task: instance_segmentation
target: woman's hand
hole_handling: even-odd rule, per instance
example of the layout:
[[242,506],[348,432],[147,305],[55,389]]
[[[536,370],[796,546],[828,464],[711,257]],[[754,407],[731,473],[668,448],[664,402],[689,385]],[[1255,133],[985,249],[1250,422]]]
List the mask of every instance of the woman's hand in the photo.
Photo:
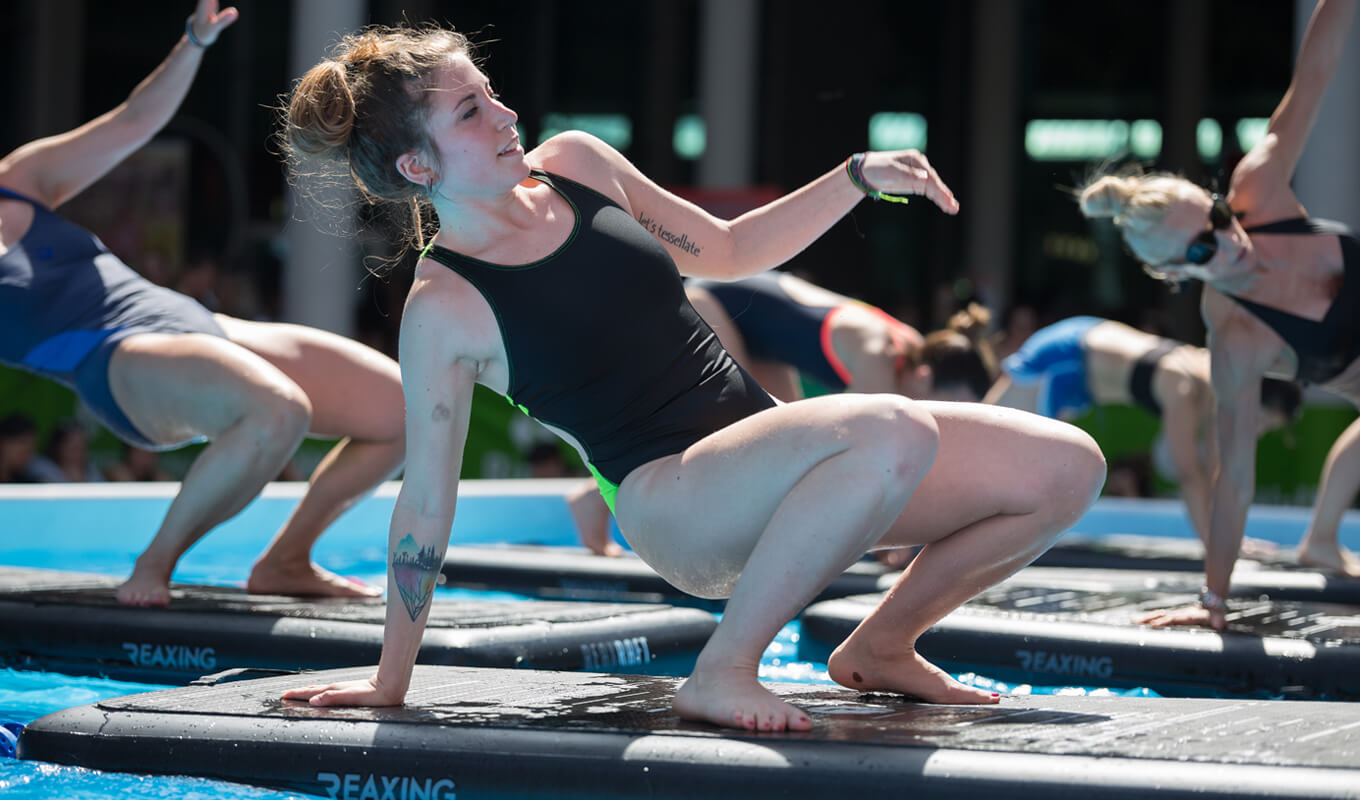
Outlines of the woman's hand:
[[871,189],[887,194],[925,196],[947,213],[956,214],[959,210],[959,204],[949,187],[943,182],[923,154],[917,150],[907,150],[867,152],[862,163],[862,174]]
[[1135,622],[1157,628],[1176,626],[1194,626],[1207,627],[1220,632],[1226,627],[1226,617],[1223,609],[1208,609],[1196,604],[1179,608],[1165,609],[1147,613],[1135,618]]
[[239,13],[235,6],[220,10],[218,0],[199,0],[196,8],[188,23],[191,28],[193,36],[204,47],[212,45],[223,31],[238,19]]
[[376,678],[326,685],[315,685],[291,689],[282,693],[282,699],[306,701],[313,706],[369,706],[376,707],[401,705],[404,700],[404,692],[398,694],[379,688]]

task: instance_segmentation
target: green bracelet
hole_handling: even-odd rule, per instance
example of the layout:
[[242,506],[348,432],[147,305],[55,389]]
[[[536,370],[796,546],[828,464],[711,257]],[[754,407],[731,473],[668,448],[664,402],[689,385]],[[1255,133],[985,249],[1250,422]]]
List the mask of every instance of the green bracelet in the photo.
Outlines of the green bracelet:
[[867,196],[877,201],[882,200],[895,203],[905,204],[909,203],[909,198],[905,196],[887,194],[871,188],[863,176],[862,171],[862,163],[866,153],[860,152],[851,155],[847,160],[846,164],[847,172],[853,184]]

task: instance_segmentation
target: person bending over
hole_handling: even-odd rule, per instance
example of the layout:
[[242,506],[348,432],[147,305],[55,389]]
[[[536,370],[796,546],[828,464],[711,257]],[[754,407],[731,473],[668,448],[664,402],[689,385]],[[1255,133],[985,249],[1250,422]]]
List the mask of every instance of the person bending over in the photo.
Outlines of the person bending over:
[[[1164,446],[1195,532],[1207,547],[1210,525],[1211,485],[1218,468],[1216,444],[1213,433],[1214,407],[1209,350],[1151,334],[1116,321],[1084,316],[1065,319],[1037,331],[1017,351],[1002,361],[1002,375],[987,394],[986,402],[1033,411],[1054,418],[1071,419],[1097,404],[1137,405],[1160,420],[1159,447]],[[1301,389],[1294,383],[1268,378],[1261,384],[1257,436],[1278,428],[1294,417],[1301,403]],[[1254,546],[1267,549],[1266,542]]]
[[[1260,427],[1260,383],[1267,374],[1316,386],[1360,405],[1360,342],[1353,323],[1360,313],[1360,240],[1345,226],[1311,218],[1291,188],[1291,180],[1326,89],[1336,69],[1356,10],[1356,0],[1322,0],[1315,8],[1299,50],[1290,86],[1271,116],[1265,136],[1234,168],[1226,195],[1220,196],[1173,174],[1102,175],[1083,188],[1080,207],[1087,217],[1112,217],[1128,246],[1154,276],[1169,281],[1199,280],[1205,283],[1200,308],[1207,328],[1216,411],[1216,438],[1221,468],[1213,484],[1205,585],[1199,605],[1169,611],[1152,620],[1156,625],[1195,624],[1222,629],[1226,623],[1225,598],[1255,487],[1256,435]],[[1359,577],[1360,563],[1338,545],[1339,520],[1360,487],[1360,424],[1358,420],[1344,431],[1327,455],[1310,525],[1299,548],[1300,562]]]
[[25,144],[0,160],[0,361],[68,385],[101,422],[124,441],[147,450],[164,450],[203,440],[210,442],[192,465],[149,546],[138,557],[132,574],[116,592],[120,603],[163,606],[170,601],[169,582],[178,559],[204,534],[245,507],[286,464],[307,434],[343,438],[320,463],[302,500],[252,569],[246,586],[253,592],[299,595],[373,596],[379,592],[330,573],[310,561],[312,544],[337,516],[401,466],[404,449],[399,367],[390,359],[349,339],[301,326],[252,322],[212,313],[188,297],[153,284],[129,268],[94,235],[54,212],[150,139],[168,122],[185,96],[207,48],[238,18],[236,8],[219,9],[216,0],[200,0],[170,54],[119,106],[73,130]]

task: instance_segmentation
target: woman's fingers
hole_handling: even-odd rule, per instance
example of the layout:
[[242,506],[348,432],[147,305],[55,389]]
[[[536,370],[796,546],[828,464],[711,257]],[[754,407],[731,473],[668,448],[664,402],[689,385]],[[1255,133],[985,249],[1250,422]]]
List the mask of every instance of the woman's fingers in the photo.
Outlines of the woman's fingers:
[[863,164],[864,178],[872,189],[888,194],[924,196],[947,213],[954,214],[959,211],[959,204],[953,193],[937,173],[923,154],[915,150],[867,153]]

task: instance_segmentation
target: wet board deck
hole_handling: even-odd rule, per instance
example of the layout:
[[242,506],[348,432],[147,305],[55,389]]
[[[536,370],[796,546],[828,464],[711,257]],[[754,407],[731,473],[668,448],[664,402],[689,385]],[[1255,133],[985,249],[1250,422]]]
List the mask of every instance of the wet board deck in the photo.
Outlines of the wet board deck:
[[1006,697],[996,706],[931,706],[884,694],[860,694],[840,687],[766,684],[808,711],[815,727],[808,733],[746,733],[678,720],[669,708],[678,678],[418,666],[404,707],[383,709],[319,709],[278,699],[282,690],[311,683],[369,677],[371,667],[180,688],[114,699],[57,712],[30,723],[20,736],[18,757],[107,770],[204,776],[351,800],[374,797],[472,800],[476,798],[824,798],[906,796],[914,798],[1115,798],[1360,797],[1360,705],[1287,701],[1035,696]]
[[[1281,569],[1252,562],[1240,561],[1234,571],[1230,588],[1231,597],[1334,603],[1355,606],[1352,611],[1360,614],[1360,580],[1335,576],[1317,570],[1301,569]],[[1094,569],[1070,567],[1035,567],[1024,568],[1006,582],[1010,585],[1043,586],[1054,588],[1073,588],[1109,592],[1132,591],[1155,591],[1197,594],[1203,582],[1203,573],[1125,569]],[[880,589],[886,590],[892,583],[880,580]]]
[[[1113,591],[1005,583],[984,592],[930,628],[917,642],[922,655],[954,671],[975,670],[997,680],[1048,685],[1078,684],[1090,686],[1149,687],[1163,694],[1196,696],[1221,693],[1300,698],[1360,699],[1360,616],[1354,606],[1230,597],[1228,630],[1222,634],[1205,629],[1184,627],[1155,629],[1132,622],[1145,611],[1194,603],[1195,594],[1164,591]],[[824,660],[880,600],[880,593],[831,600],[812,605],[801,616],[800,659]]]
[[[704,599],[688,595],[667,582],[638,557],[630,553],[618,558],[599,557],[582,548],[539,546],[461,547],[448,548],[443,571],[448,585],[476,589],[493,589],[518,592],[550,599],[662,602],[714,610],[722,609],[725,601]],[[835,579],[817,598],[826,599],[877,590],[879,578],[887,572],[885,567],[862,560]]]
[[[1204,549],[1199,539],[1126,533],[1113,533],[1094,536],[1073,532],[1065,535],[1033,562],[1036,566],[1155,570],[1203,572]],[[1282,548],[1268,553],[1259,553],[1250,558],[1240,558],[1238,563],[1252,562],[1283,570],[1297,569],[1293,549]]]
[[[0,566],[0,664],[21,669],[41,669],[163,683],[186,682],[204,674],[230,668],[317,669],[375,663],[381,650],[385,603],[380,599],[304,599],[252,594],[228,587],[174,585],[170,608],[128,608],[113,599],[119,578]],[[435,664],[674,673],[687,670],[717,624],[712,614],[696,609],[626,603],[589,603],[558,601],[446,601],[435,598],[421,653],[422,662]]]

